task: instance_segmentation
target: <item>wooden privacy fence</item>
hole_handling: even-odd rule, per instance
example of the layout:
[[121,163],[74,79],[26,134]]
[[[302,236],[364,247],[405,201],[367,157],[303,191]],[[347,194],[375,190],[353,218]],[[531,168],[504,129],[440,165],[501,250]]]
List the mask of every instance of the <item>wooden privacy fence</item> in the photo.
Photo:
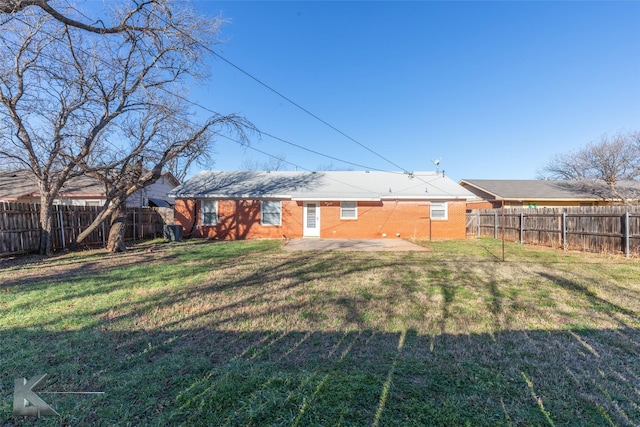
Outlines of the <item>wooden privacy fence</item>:
[[503,232],[505,240],[537,245],[589,252],[606,253],[624,253],[627,257],[640,255],[640,207],[609,206],[607,207],[593,207],[518,209],[509,208],[504,210],[498,209],[476,210],[467,213],[467,235],[502,238]]
[[[35,252],[39,250],[40,229],[39,224],[39,214],[40,206],[36,204],[10,203],[0,202],[0,256]],[[100,211],[100,207],[55,205],[53,209],[52,245],[54,250],[63,249],[91,224]],[[172,211],[168,214],[164,210],[172,210],[172,208],[127,208],[125,239],[130,240],[136,240],[163,235],[164,222],[163,217],[172,217]],[[85,239],[82,244],[91,245],[106,245],[109,231],[108,223],[104,222]]]

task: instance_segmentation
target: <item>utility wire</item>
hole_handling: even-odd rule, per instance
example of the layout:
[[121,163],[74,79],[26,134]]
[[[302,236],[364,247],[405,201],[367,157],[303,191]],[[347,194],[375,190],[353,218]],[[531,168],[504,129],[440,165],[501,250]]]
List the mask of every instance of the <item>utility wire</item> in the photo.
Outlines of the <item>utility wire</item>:
[[404,172],[408,172],[408,171],[387,158],[378,153],[337,128],[318,116],[267,84],[214,51],[207,46],[200,44],[212,54],[253,80],[299,109],[322,123],[343,136],[380,158],[384,160]]
[[330,155],[324,154],[319,152],[294,143],[283,139],[279,137],[272,135],[266,132],[260,131],[263,134],[269,137],[284,143],[317,155],[325,157],[334,160],[347,164],[358,167],[363,168],[366,170],[385,171],[380,169],[374,168],[356,163],[344,160]]
[[[408,173],[408,171],[384,156],[378,153],[357,140],[329,123],[301,105],[245,70],[224,57],[205,44],[191,36],[191,34],[186,33],[179,28],[175,29],[187,37],[213,55],[248,77],[294,106],[338,133],[366,150],[404,172]],[[158,13],[152,12],[158,19],[162,20],[165,24],[170,25],[163,16],[158,16]]]
[[[353,142],[402,171],[414,177],[413,173],[408,171],[392,161],[363,144],[310,111],[253,75],[224,57],[200,41],[195,39],[189,34],[184,32],[178,28],[181,33],[202,47],[207,51],[251,79],[304,112]],[[426,181],[421,177],[416,175],[415,177],[426,184],[433,184]],[[167,23],[163,16],[155,16]],[[435,186],[433,187],[437,188],[446,193],[450,193]]]
[[[221,134],[218,135],[232,142],[234,142],[244,147],[244,148],[252,150],[281,161],[288,164],[293,166],[298,169],[301,169],[308,172],[315,173],[315,171],[310,170],[301,166],[286,160],[281,159],[273,155],[252,146],[247,145],[228,136]],[[378,196],[378,193],[371,190],[354,185],[353,184],[335,179],[328,176],[324,176],[328,179],[335,182],[351,187],[364,192],[373,194]],[[386,172],[385,170],[380,172]]]
[[[298,144],[286,140],[266,132],[256,129],[259,133],[281,142],[308,152],[333,160],[346,164],[362,168],[366,170],[384,171],[384,170],[356,163],[310,149]],[[201,104],[190,100],[184,96],[177,93],[173,92],[162,86],[157,87],[168,94],[203,110],[213,114],[218,114],[217,112]],[[52,61],[59,61],[59,59],[45,53],[41,54]],[[76,46],[74,48],[85,54],[89,54],[87,51]],[[26,22],[18,17],[17,20],[26,25],[28,25]],[[268,156],[275,158],[273,155],[257,150]],[[98,58],[99,62],[107,63],[104,59]],[[234,141],[243,146],[247,145],[238,141]],[[45,31],[46,35],[53,37],[50,33]],[[82,14],[80,11],[76,10],[78,13]]]
[[[267,136],[271,138],[289,145],[308,152],[333,160],[343,163],[362,168],[366,170],[371,170],[387,172],[387,171],[352,162],[333,156],[319,152],[295,143],[291,142],[279,137],[258,129],[256,129],[259,133]],[[189,99],[179,94],[170,91],[162,87],[160,87],[163,91],[184,101],[203,110],[213,114],[217,114],[217,112],[203,105]],[[235,141],[242,145],[246,145],[238,141]],[[274,156],[268,155],[274,157]]]
[[[409,175],[417,178],[426,184],[429,184],[446,193],[450,193],[437,187],[431,182],[424,181],[421,176],[415,175],[353,138],[294,101],[235,64],[223,57],[208,46],[190,35],[179,28],[175,29],[187,37],[213,55],[219,58],[232,67],[258,83],[264,87],[330,128],[368,151]],[[319,155],[359,167],[364,166],[346,161],[308,149],[263,132],[266,135],[286,143]],[[159,87],[164,91],[196,106],[217,115],[215,111],[187,99],[162,87]],[[249,146],[238,141],[234,142],[262,153],[271,157],[275,156]],[[164,17],[152,12],[158,19],[162,20],[165,24],[170,25]],[[378,169],[365,167],[366,169],[389,172]],[[234,140],[221,134],[219,135],[229,139]],[[287,163],[297,166],[289,162],[285,161]],[[21,22],[27,24],[22,19]]]

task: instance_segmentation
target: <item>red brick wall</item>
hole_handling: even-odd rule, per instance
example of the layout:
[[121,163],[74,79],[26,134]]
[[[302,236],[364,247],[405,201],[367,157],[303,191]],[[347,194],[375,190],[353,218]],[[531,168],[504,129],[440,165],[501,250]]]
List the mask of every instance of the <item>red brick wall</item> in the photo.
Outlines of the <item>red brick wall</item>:
[[[183,226],[183,235],[190,237],[218,238],[224,240],[229,240],[259,238],[287,238],[302,237],[302,204],[292,201],[282,201],[282,226],[264,226],[260,224],[260,201],[254,200],[218,200],[218,224],[214,226],[206,226],[201,224],[201,204],[199,200],[177,199],[175,206],[175,223]],[[194,214],[196,218],[194,223]]]
[[432,237],[434,239],[466,239],[466,202],[462,201],[450,201],[448,204],[448,221],[433,221],[432,230],[433,230]]
[[[385,233],[387,238],[446,239],[465,239],[466,202],[448,202],[448,220],[430,220],[430,208],[428,202],[405,201],[358,202],[358,219],[340,219],[340,201],[324,201],[319,203],[320,211],[321,238],[382,238]],[[260,224],[260,202],[248,200],[218,200],[218,226],[201,226],[200,221],[200,202],[178,198],[175,207],[176,224],[182,224],[184,236],[226,239],[276,238],[303,238],[303,202],[282,201],[282,226],[264,226]],[[198,229],[192,229],[194,214],[196,215]]]

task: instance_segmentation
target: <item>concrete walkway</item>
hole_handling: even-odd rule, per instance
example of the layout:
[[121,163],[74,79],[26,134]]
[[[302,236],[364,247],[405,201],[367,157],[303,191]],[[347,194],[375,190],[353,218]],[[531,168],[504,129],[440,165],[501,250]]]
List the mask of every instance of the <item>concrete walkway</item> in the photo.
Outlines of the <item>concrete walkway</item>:
[[305,239],[293,239],[288,241],[283,248],[288,251],[427,251],[430,249],[402,239],[321,239],[307,238]]

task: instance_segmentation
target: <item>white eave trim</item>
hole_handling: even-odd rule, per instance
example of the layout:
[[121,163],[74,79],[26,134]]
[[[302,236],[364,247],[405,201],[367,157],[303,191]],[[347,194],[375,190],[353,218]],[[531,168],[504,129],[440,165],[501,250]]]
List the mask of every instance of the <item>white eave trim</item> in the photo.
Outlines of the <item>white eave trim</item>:
[[356,197],[352,198],[338,197],[295,197],[290,200],[297,201],[353,201],[357,202],[358,201],[380,201],[380,198],[370,198]]
[[292,200],[291,195],[249,195],[245,194],[241,195],[231,195],[209,194],[169,194],[168,196],[173,198],[192,199],[204,199],[227,200]]
[[455,200],[472,200],[473,197],[445,195],[441,196],[418,197],[412,196],[396,196],[390,195],[388,196],[381,197],[381,200],[408,200],[427,201],[436,200],[440,201]]
[[530,197],[525,198],[505,198],[495,199],[495,201],[518,202],[538,201],[551,202],[586,202],[609,201],[616,200],[618,199],[598,198],[546,198]]

